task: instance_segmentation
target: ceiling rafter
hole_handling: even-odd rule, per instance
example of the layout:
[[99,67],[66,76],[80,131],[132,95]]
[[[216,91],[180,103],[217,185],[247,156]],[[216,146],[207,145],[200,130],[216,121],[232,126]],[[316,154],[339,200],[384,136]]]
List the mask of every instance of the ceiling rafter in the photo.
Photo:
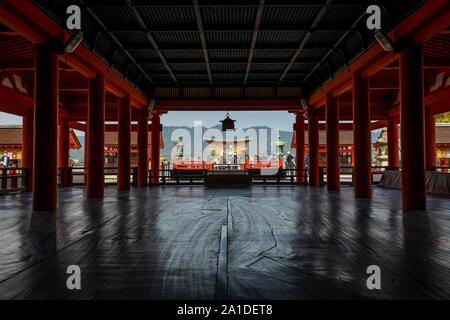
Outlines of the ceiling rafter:
[[327,0],[327,1],[322,7],[313,22],[310,28],[306,33],[302,39],[299,45],[299,46],[292,57],[291,60],[283,72],[278,81],[278,84],[282,82],[300,54],[300,53],[304,48],[306,44],[309,40],[311,36],[313,31],[316,29],[329,6],[332,4],[332,0]]
[[203,54],[205,62],[208,75],[208,79],[211,86],[213,81],[212,78],[212,74],[209,59],[209,55],[206,43],[206,38],[204,33],[203,22],[199,5],[198,0],[193,0],[193,6],[199,33],[202,47]]
[[251,42],[246,69],[244,79],[244,87],[247,83],[248,78],[250,71],[252,62],[254,55],[258,34],[262,20],[263,13],[264,9],[265,0],[260,0],[256,16],[255,27],[252,33],[252,37]]
[[138,64],[133,56],[129,52],[115,36],[112,32],[108,31],[108,29],[105,25],[92,9],[86,6],[84,2],[86,2],[84,0],[80,0],[80,2],[97,22],[102,28],[114,41],[119,47],[127,56],[131,61],[146,78],[154,85],[156,84],[153,80],[142,67]]
[[178,84],[178,81],[173,72],[166,59],[163,54],[159,48],[157,43],[148,28],[146,24],[139,13],[136,8],[132,5],[131,0],[125,0],[127,4],[127,6],[131,11],[133,15],[142,29],[145,33],[147,38],[153,47],[157,55],[158,55],[173,81]]
[[[234,0],[229,4],[196,0],[156,0],[152,1],[132,0],[109,1],[101,0],[84,0],[85,4],[97,15],[96,19],[86,11],[84,27],[88,47],[114,67],[121,70],[123,76],[148,94],[154,87],[155,97],[202,98],[211,97],[248,98],[263,97],[302,98],[320,86],[375,42],[373,34],[367,31],[364,22],[354,23],[374,0],[305,1],[295,2],[286,1]],[[391,2],[382,2],[391,26],[401,23],[408,14],[423,4],[427,0],[407,0],[401,9]],[[42,0],[32,0],[36,3],[41,3],[41,8],[63,24],[64,18],[59,4]],[[426,56],[436,58],[445,53],[440,39],[435,38],[432,46],[425,51]],[[145,73],[152,78],[154,85],[146,79]],[[129,60],[130,54],[135,60]]]
[[[195,43],[187,43],[179,44],[165,44],[159,46],[159,50],[163,51],[166,50],[202,50],[202,48]],[[250,49],[247,44],[231,44],[221,43],[219,44],[209,44],[208,51],[215,50],[244,50],[249,51]],[[297,50],[298,46],[296,46],[291,43],[285,43],[279,42],[275,48],[272,44],[259,44],[255,51],[260,50]],[[151,49],[145,44],[133,44],[128,46],[129,50]],[[333,47],[324,45],[310,46],[309,45],[303,49],[325,49],[329,50]],[[247,61],[249,56],[246,56]],[[182,48],[179,47],[182,46]]]
[[[356,20],[352,25],[337,41],[333,47],[322,58],[306,76],[303,80],[302,84],[306,83],[307,81],[315,72],[335,50],[337,50],[339,45],[343,42],[346,38],[356,27],[365,16],[366,18],[366,12],[364,11]],[[374,4],[378,3],[378,0],[373,0]]]
[[[209,26],[206,30],[203,26],[203,32],[206,33],[237,32],[254,32],[254,27],[248,26],[233,25],[228,27],[220,25],[221,26]],[[198,28],[194,29],[190,26],[183,27],[178,25],[173,27],[167,26],[158,26],[152,27],[152,32],[157,33],[176,33],[180,32],[189,33],[194,33],[199,31]],[[306,28],[300,28],[294,25],[290,26],[282,26],[278,27],[274,26],[268,26],[264,28],[259,27],[259,32],[263,33],[266,32],[282,33],[287,32],[306,32],[310,29]],[[114,32],[141,32],[142,30],[134,28],[129,28],[125,26],[114,26],[108,30]],[[327,26],[327,28],[321,28],[314,31],[321,32],[332,32],[339,31],[343,32],[347,30],[341,29],[341,26]]]

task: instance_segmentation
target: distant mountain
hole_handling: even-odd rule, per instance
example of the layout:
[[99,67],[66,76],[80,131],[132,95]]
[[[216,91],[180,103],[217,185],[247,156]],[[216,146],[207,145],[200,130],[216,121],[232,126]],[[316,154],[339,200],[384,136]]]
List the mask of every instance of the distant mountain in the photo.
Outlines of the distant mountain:
[[[184,126],[180,127],[176,126],[163,126],[163,140],[165,145],[162,151],[162,155],[167,158],[169,158],[171,154],[173,146],[174,141],[177,141],[183,131],[192,137],[194,136],[194,127],[188,127]],[[256,126],[252,127],[243,129],[245,132],[250,129],[254,129],[257,133],[263,130],[267,130],[268,138],[266,149],[268,151],[272,150],[275,154],[275,150],[273,146],[273,141],[270,141],[270,137],[271,131],[276,129],[271,128],[267,126]],[[292,138],[292,132],[284,131],[279,131],[279,135],[282,140],[286,142],[285,152],[292,151],[290,147]],[[204,136],[206,131],[211,129],[221,131],[221,127],[222,126],[218,125],[210,128],[201,127]],[[208,144],[203,141],[202,145],[202,149],[204,151]],[[215,137],[219,140],[222,140],[222,137]]]
[[[162,151],[162,155],[167,158],[169,158],[173,147],[173,141],[178,140],[179,134],[182,129],[188,131],[192,138],[194,134],[194,128],[185,126],[163,126],[163,140],[165,145]],[[77,135],[81,146],[80,150],[70,150],[70,157],[73,159],[79,159],[79,165],[82,165],[84,158],[84,136],[81,135]],[[282,140],[286,142],[285,152],[290,151],[292,152],[291,148],[292,132],[288,131],[279,131],[280,136]],[[267,126],[254,126],[243,130],[246,131],[249,129],[255,129],[257,133],[260,130],[266,130],[270,136],[270,130],[275,130]],[[374,130],[371,135],[372,137],[372,142],[375,142],[378,138],[381,130]],[[220,130],[220,126],[218,125],[211,128],[202,127],[202,132],[204,133],[209,129],[215,129]],[[271,141],[268,141],[266,150],[271,150]],[[203,142],[202,146],[203,150],[206,148],[207,144]]]
[[[177,140],[182,132],[188,132],[191,137],[195,136],[194,135],[194,127],[180,126],[163,126],[163,134],[164,147],[162,150],[161,155],[167,158],[169,158],[171,154],[173,146],[173,142]],[[70,150],[70,157],[73,159],[78,159],[80,165],[82,165],[84,158],[84,136],[80,135],[77,135],[81,145],[81,148],[78,150]],[[285,152],[292,151],[290,147],[292,136],[292,132],[284,131],[279,131],[280,136],[282,140],[286,142]],[[275,130],[267,126],[254,126],[256,127],[246,128],[242,130],[246,131],[249,129],[254,129],[257,133],[261,130],[267,130],[269,137],[270,137],[271,130]],[[204,135],[206,131],[210,129],[215,129],[220,131],[221,129],[220,125],[210,128],[202,127],[202,132]],[[271,150],[273,142],[268,139],[266,150],[269,151]],[[204,151],[208,144],[203,141],[202,145],[202,149]]]

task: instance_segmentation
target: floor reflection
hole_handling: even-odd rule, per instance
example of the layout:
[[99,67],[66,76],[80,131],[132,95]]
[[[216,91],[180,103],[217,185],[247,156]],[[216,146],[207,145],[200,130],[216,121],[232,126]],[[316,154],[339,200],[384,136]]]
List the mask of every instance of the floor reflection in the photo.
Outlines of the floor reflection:
[[[375,188],[372,201],[353,198],[353,188],[343,187],[340,192],[328,192],[323,188],[258,186],[247,189],[209,189],[187,186],[135,189],[128,193],[117,193],[114,188],[107,188],[105,200],[86,200],[83,189],[62,189],[59,195],[60,206],[56,213],[32,212],[30,193],[5,197],[0,204],[0,299],[215,299],[219,245],[222,225],[228,225],[228,279],[227,296],[231,299],[288,299],[415,298],[450,298],[450,242],[447,237],[450,226],[450,200],[429,196],[427,212],[403,212],[400,207],[400,192]],[[66,288],[67,266],[79,265],[82,271],[82,291],[71,291]],[[381,268],[382,290],[369,290],[366,285],[368,265],[377,265]]]

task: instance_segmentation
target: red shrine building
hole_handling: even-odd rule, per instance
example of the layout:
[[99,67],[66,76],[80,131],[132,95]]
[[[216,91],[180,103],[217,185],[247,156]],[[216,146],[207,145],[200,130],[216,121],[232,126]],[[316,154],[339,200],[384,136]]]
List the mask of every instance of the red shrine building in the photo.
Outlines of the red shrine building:
[[[118,135],[117,130],[113,131],[109,131],[105,132],[105,167],[118,167],[119,163],[118,150],[119,150],[118,139]],[[130,162],[132,168],[138,166],[138,155],[139,151],[138,146],[137,132],[132,132],[130,140]],[[147,150],[149,156],[148,161],[148,168],[151,169],[151,163],[152,147],[150,143]],[[164,144],[162,132],[160,134],[160,149],[164,149]],[[151,141],[151,132],[148,132],[148,141]]]
[[[23,140],[23,130],[22,126],[4,126],[0,125],[0,154],[4,154],[6,152],[13,162],[13,165],[17,167],[22,167]],[[78,139],[74,131],[70,129],[69,136],[69,148],[72,150],[79,150],[81,147],[80,141]]]

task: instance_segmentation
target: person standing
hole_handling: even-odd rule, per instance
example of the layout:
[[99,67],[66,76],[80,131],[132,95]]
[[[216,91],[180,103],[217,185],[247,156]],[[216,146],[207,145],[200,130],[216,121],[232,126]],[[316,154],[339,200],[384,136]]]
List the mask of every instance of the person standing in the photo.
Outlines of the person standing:
[[3,167],[9,167],[11,162],[11,160],[7,153],[8,152],[4,152],[4,154],[1,158],[0,162]]
[[294,158],[291,154],[289,150],[287,153],[287,155],[285,160],[285,164],[287,171],[287,175],[289,176],[293,175],[293,171],[292,171],[294,168],[294,161],[293,163]]

